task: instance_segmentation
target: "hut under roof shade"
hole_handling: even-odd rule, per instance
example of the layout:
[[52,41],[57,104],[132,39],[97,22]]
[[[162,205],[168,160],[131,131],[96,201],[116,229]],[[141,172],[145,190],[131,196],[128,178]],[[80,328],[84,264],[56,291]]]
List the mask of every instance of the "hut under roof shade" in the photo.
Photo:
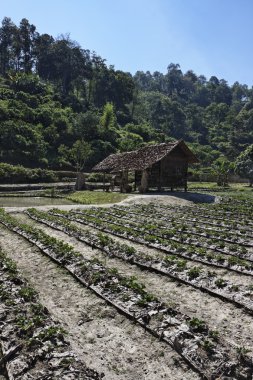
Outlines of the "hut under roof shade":
[[91,171],[109,173],[114,173],[126,171],[141,171],[146,169],[150,167],[156,163],[160,161],[166,156],[170,154],[175,148],[179,147],[187,158],[188,163],[195,163],[199,161],[194,154],[190,150],[184,142],[183,140],[179,140],[179,141],[146,146],[137,150],[129,152],[113,154],[110,155],[94,167]]

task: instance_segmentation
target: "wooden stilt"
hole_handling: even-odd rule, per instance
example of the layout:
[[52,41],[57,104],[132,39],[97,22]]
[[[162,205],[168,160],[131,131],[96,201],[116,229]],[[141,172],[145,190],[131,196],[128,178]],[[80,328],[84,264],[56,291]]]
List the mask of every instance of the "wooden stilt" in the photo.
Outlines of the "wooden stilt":
[[160,193],[162,186],[162,175],[161,164],[161,160],[159,163],[159,171],[158,186],[158,190]]
[[123,172],[120,172],[120,191],[122,194],[123,190]]
[[103,173],[103,191],[105,191],[105,173]]

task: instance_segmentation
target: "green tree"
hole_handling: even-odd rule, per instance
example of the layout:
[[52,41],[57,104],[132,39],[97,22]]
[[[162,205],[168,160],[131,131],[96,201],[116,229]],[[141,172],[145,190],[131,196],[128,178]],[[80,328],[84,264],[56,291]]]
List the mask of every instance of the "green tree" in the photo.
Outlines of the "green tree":
[[36,66],[39,74],[44,79],[52,81],[57,86],[61,93],[65,96],[76,89],[79,94],[83,86],[86,87],[86,82],[84,81],[91,77],[91,60],[88,51],[84,50],[75,42],[70,39],[69,36],[62,36],[55,41],[51,36],[46,34],[37,37],[35,46],[36,56]]
[[2,22],[2,26],[0,29],[0,72],[2,75],[6,75],[7,71],[11,69],[14,69],[15,56],[14,55],[14,40],[17,33],[17,28],[10,18],[5,17]]
[[35,39],[37,34],[36,32],[36,28],[34,25],[30,24],[28,20],[24,18],[24,19],[21,20],[19,28],[18,38],[16,42],[17,48],[19,44],[19,52],[20,50],[19,63],[19,68],[26,73],[30,73],[32,70],[34,66],[34,47]]
[[59,154],[61,155],[60,162],[64,165],[69,164],[73,166],[76,170],[77,177],[76,182],[76,189],[79,190],[83,189],[85,186],[85,178],[82,172],[85,164],[92,153],[92,149],[90,144],[81,139],[76,141],[70,149],[66,145],[61,145],[58,149]]
[[143,138],[143,141],[148,142],[153,141],[151,140],[157,141],[155,140],[160,141],[161,139],[161,134],[159,134],[149,123],[137,124],[129,123],[124,126],[124,130],[131,133],[139,135]]
[[91,145],[83,140],[77,140],[73,145],[69,152],[69,157],[70,161],[76,169],[77,172],[81,172],[83,169],[85,164],[91,153]]
[[228,177],[229,173],[233,170],[233,164],[224,157],[220,157],[214,162],[212,166],[213,172],[216,176],[217,180],[217,184],[218,186],[222,186],[224,187],[228,185]]
[[179,95],[183,87],[183,75],[181,70],[180,69],[180,65],[178,64],[170,63],[167,69],[168,71],[166,75],[166,79],[167,87],[166,91],[168,95]]
[[98,140],[96,139],[92,141],[92,156],[91,154],[89,161],[88,159],[87,166],[89,163],[89,167],[92,167],[97,163],[101,161],[108,156],[113,153],[116,153],[116,147],[112,145],[109,141],[105,141],[100,139]]
[[112,144],[116,144],[116,140],[118,136],[117,127],[118,127],[117,122],[116,113],[115,115],[114,107],[112,103],[106,103],[104,107],[103,106],[103,111],[102,115],[100,119],[100,129],[99,133],[101,137],[102,140],[108,141],[112,143]]
[[39,126],[34,127],[34,126],[21,122],[8,121],[0,123],[0,155],[3,161],[14,164],[18,164],[22,163],[30,167],[36,166],[40,164],[45,164],[46,162],[45,158],[47,146],[44,140]]
[[70,151],[70,160],[75,167],[76,169],[77,174],[76,185],[76,190],[80,190],[85,188],[85,178],[83,173],[80,173],[83,169],[86,162],[91,154],[91,145],[83,140],[77,140],[73,145]]
[[249,181],[250,186],[252,186],[253,182],[253,144],[249,146],[248,146],[238,157],[235,162],[235,172],[241,176],[247,178]]
[[88,111],[84,113],[80,113],[77,117],[74,123],[74,132],[79,139],[83,139],[86,141],[91,141],[97,139],[99,136],[99,116],[98,116],[96,111],[90,110],[88,110]]
[[117,128],[117,121],[116,116],[114,111],[114,107],[112,103],[106,103],[104,107],[103,108],[103,113],[100,120],[100,124],[104,130],[108,130],[112,129]]
[[119,149],[121,152],[130,151],[138,149],[143,143],[143,138],[139,135],[134,133],[128,132],[123,132],[122,135],[117,141]]

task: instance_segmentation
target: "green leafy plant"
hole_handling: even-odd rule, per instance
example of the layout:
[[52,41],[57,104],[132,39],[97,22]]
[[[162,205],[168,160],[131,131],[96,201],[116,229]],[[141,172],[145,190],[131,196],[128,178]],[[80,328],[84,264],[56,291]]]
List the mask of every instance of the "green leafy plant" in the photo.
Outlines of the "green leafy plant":
[[219,288],[223,288],[227,286],[227,281],[221,278],[220,278],[215,281],[215,285]]
[[205,341],[204,339],[203,347],[208,353],[212,353],[215,346],[211,341],[206,339]]
[[219,339],[219,332],[216,330],[209,330],[209,337],[215,341],[218,341]]
[[20,288],[19,293],[19,294],[24,300],[28,302],[29,301],[31,301],[35,300],[36,295],[37,297],[37,293],[33,288],[27,286]]
[[246,359],[247,355],[247,354],[251,352],[251,350],[243,346],[238,347],[236,348],[238,359],[238,360],[242,361]]
[[194,317],[195,318],[192,318],[189,322],[189,324],[193,331],[200,332],[206,331],[206,325],[204,321]]
[[195,267],[190,268],[187,272],[189,279],[191,280],[195,279],[200,276],[201,270],[201,268],[199,267],[193,266]]

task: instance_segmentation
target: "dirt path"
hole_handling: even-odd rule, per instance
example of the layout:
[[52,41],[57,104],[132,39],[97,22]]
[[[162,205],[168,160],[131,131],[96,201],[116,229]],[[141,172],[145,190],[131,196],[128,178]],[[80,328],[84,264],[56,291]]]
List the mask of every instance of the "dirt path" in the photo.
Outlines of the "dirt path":
[[[116,267],[120,273],[130,275],[136,276],[140,282],[145,283],[147,291],[159,297],[164,301],[172,306],[176,306],[183,312],[190,316],[205,320],[213,330],[219,330],[226,340],[235,345],[246,347],[253,349],[253,344],[250,331],[253,331],[253,321],[252,317],[230,304],[222,301],[189,286],[182,285],[163,276],[140,270],[137,266],[130,265],[118,259],[108,258],[102,254],[99,250],[93,249],[72,237],[32,220],[26,214],[18,214],[17,217],[24,222],[41,227],[45,232],[74,246],[76,250],[82,253],[84,257],[88,259],[95,256],[105,263],[109,267]],[[244,278],[238,274],[236,283],[240,283],[240,278]],[[251,278],[245,276],[245,281],[253,282]]]
[[0,245],[9,256],[17,262],[18,267],[38,292],[40,302],[46,306],[54,317],[61,322],[63,326],[69,334],[68,338],[74,351],[89,366],[105,374],[105,379],[112,380],[155,380],[165,379],[174,380],[192,380],[199,379],[198,375],[191,371],[177,354],[165,344],[157,341],[149,335],[145,331],[117,313],[114,309],[77,283],[73,278],[46,257],[42,255],[40,251],[22,238],[4,228],[0,227]]

